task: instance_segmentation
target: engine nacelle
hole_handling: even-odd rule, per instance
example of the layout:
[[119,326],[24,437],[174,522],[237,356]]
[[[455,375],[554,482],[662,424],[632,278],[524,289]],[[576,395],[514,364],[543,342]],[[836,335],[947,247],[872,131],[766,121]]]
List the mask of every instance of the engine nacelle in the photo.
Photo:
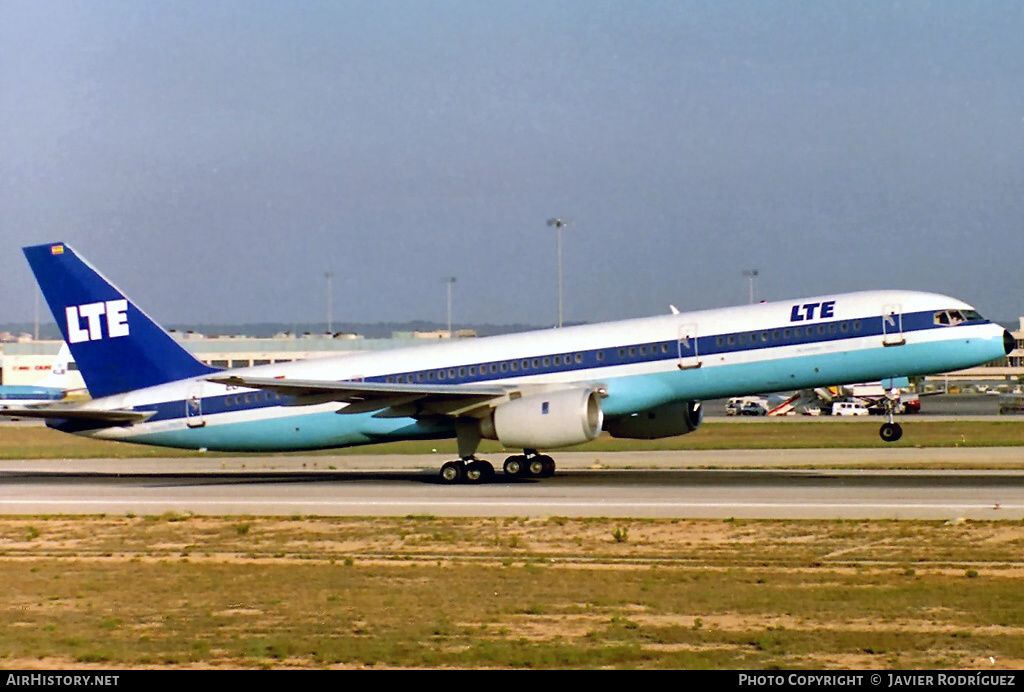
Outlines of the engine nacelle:
[[695,431],[702,424],[703,408],[699,401],[669,403],[632,415],[606,420],[605,428],[612,437],[632,439],[654,439],[685,434]]
[[505,447],[536,450],[556,448],[578,444],[592,440],[601,433],[604,418],[600,403],[600,395],[596,389],[568,389],[526,396],[508,402],[497,407],[489,418],[482,420],[480,426],[483,438],[499,440]]

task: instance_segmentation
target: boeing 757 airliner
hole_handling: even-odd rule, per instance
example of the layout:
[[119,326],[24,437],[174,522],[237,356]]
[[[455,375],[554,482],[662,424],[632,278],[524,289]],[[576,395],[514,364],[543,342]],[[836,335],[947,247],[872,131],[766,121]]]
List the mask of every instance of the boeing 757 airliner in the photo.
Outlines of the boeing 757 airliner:
[[[238,451],[289,451],[334,448],[398,440],[456,438],[459,458],[442,465],[440,477],[446,483],[479,482],[495,475],[493,465],[474,456],[482,439],[495,439],[508,449],[523,450],[504,461],[505,475],[544,478],[554,473],[555,463],[544,451],[591,441],[604,431],[615,437],[651,439],[694,432],[703,421],[700,400],[945,372],[981,364],[1006,355],[1014,345],[1011,335],[960,300],[936,294],[905,291],[871,291],[793,300],[449,342],[411,348],[224,370],[202,364],[64,242],[55,242],[23,249],[93,399],[87,402],[23,407],[16,415],[45,418],[51,428],[90,437],[180,448]],[[890,414],[880,433],[886,441],[898,440],[903,432]]]

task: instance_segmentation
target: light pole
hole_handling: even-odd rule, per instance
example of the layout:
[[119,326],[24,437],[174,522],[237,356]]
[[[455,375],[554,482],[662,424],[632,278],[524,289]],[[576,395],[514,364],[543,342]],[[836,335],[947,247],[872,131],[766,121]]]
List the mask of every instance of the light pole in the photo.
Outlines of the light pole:
[[456,281],[456,277],[450,276],[441,280],[446,283],[447,303],[447,325],[448,337],[452,338],[452,293],[453,285]]
[[563,283],[562,260],[562,231],[564,227],[568,225],[569,221],[559,218],[552,218],[547,221],[547,226],[556,228],[557,244],[557,288],[558,310],[558,328],[563,327]]
[[744,270],[742,275],[748,278],[749,286],[749,303],[754,304],[754,279],[759,276],[759,272],[756,268],[751,270]]
[[327,315],[327,333],[332,334],[333,332],[332,307],[332,288],[333,272],[327,271],[324,275],[326,280]]

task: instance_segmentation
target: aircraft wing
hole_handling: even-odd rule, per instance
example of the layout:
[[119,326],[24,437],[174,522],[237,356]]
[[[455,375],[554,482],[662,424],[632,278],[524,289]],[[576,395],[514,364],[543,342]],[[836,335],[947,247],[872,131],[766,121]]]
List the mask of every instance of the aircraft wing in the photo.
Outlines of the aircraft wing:
[[49,406],[0,407],[0,417],[52,419],[91,421],[105,425],[137,423],[150,417],[156,412],[152,411],[139,411],[131,409],[91,409],[58,405]]
[[[497,399],[517,398],[520,389],[513,386],[494,386],[383,383],[369,382],[263,378],[228,375],[210,377],[206,380],[224,385],[269,390],[284,395],[296,397],[295,405],[306,405],[334,401],[349,404],[338,413],[350,414],[392,409],[396,415],[438,414],[443,415],[464,415]],[[415,413],[403,410],[413,406]]]

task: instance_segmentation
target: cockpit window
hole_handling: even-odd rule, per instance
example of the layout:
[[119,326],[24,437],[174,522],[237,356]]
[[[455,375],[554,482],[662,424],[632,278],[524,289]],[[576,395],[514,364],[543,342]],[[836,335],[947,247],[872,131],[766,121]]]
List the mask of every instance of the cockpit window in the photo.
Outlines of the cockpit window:
[[955,326],[967,322],[981,322],[985,320],[977,311],[971,310],[946,310],[934,313],[934,324],[944,326]]

